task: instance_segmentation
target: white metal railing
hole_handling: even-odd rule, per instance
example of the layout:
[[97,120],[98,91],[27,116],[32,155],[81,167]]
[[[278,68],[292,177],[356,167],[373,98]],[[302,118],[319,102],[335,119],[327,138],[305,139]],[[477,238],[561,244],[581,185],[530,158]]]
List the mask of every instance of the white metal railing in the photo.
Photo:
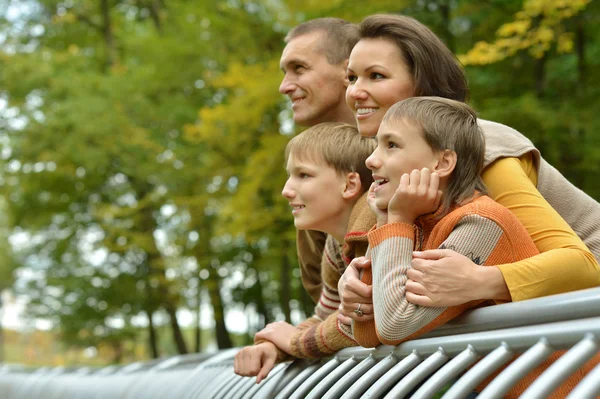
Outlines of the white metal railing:
[[[122,398],[211,398],[215,399],[246,398],[400,398],[404,397],[421,398],[440,397],[442,388],[449,388],[443,395],[443,399],[468,397],[481,382],[503,366],[510,364],[491,381],[477,398],[500,398],[528,373],[557,350],[568,350],[529,386],[521,398],[544,398],[600,351],[600,288],[581,291],[473,310],[421,338],[406,342],[396,347],[383,346],[373,349],[356,347],[343,350],[331,357],[317,362],[297,361],[277,365],[263,383],[257,385],[254,378],[239,377],[233,373],[233,359],[238,349],[221,351],[211,356],[203,355],[179,356],[156,362],[136,363],[121,367],[110,366],[96,371],[89,369],[44,368],[28,372],[18,367],[5,366],[0,369],[0,399],[41,398]],[[569,395],[569,399],[594,398],[600,395],[600,365],[587,374]],[[509,363],[518,354],[517,359]]]

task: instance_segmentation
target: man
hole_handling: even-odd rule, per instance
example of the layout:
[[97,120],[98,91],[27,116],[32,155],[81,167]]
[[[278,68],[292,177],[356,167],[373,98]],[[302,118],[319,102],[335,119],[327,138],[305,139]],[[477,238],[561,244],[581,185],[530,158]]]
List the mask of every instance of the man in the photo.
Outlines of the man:
[[[357,41],[354,30],[348,29],[350,22],[336,18],[319,18],[300,24],[289,32],[285,39],[287,44],[283,51],[280,64],[284,77],[278,90],[292,101],[293,118],[295,123],[309,127],[322,122],[343,122],[355,125],[355,118],[344,100],[347,85],[346,70],[350,53]],[[326,235],[319,232],[297,230],[297,247],[303,285],[316,304],[321,294],[320,266]]]
[[[280,65],[284,75],[279,91],[290,98],[292,103],[293,119],[296,124],[309,127],[324,122],[343,122],[355,125],[355,118],[344,100],[347,85],[346,70],[350,53],[357,41],[356,32],[349,28],[350,22],[336,18],[319,18],[300,24],[289,32],[285,39],[286,45],[281,56]],[[326,234],[314,231],[297,230],[297,247],[303,285],[315,303],[319,300],[322,288],[321,275],[321,255],[324,249]],[[282,360],[283,353],[271,342],[265,341],[243,349],[236,355],[234,369],[236,373],[246,376],[257,376],[257,384],[266,377],[278,359]]]

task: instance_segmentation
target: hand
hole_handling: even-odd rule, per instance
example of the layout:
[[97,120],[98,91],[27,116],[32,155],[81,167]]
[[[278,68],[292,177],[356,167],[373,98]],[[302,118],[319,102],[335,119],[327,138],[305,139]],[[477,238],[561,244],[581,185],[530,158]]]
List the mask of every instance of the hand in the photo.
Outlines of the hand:
[[387,209],[384,210],[379,208],[375,203],[376,199],[374,191],[375,187],[375,183],[372,183],[369,189],[367,197],[367,201],[368,205],[371,210],[375,215],[377,219],[377,227],[380,227],[388,223],[388,218]]
[[501,272],[497,267],[489,266],[485,267],[477,265],[469,258],[451,250],[445,249],[438,249],[419,252],[413,252],[413,258],[411,266],[407,273],[408,279],[406,286],[406,297],[409,302],[417,305],[433,307],[446,307],[459,305],[474,300],[491,299],[510,300],[510,294]]
[[268,324],[268,325],[254,336],[257,338],[264,339],[269,341],[276,345],[280,349],[288,354],[292,354],[291,349],[291,341],[293,337],[301,331],[301,330],[286,322],[276,322]]
[[414,169],[410,174],[405,173],[401,178],[399,185],[391,199],[388,205],[388,223],[401,222],[412,224],[419,216],[437,211],[441,203],[442,192],[439,188],[439,174],[432,172],[426,167],[421,170]]
[[256,384],[257,384],[266,378],[275,365],[278,356],[277,347],[272,343],[268,342],[264,342],[253,346],[245,347],[237,353],[234,359],[234,372],[241,376],[257,376]]
[[[352,261],[338,282],[338,291],[341,301],[340,308],[340,314],[337,319],[346,324],[350,324],[348,319],[352,319],[358,321],[365,321],[374,319],[372,300],[372,286],[364,283],[360,281],[358,268],[370,267],[371,261],[365,257],[359,257],[352,260]],[[360,316],[354,312],[359,305],[364,315]]]

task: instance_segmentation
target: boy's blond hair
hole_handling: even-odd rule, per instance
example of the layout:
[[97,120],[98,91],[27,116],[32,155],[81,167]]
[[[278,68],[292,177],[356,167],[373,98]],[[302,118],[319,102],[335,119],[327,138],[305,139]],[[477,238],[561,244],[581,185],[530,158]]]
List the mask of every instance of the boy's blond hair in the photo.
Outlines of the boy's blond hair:
[[412,97],[394,104],[387,112],[382,122],[393,125],[395,121],[402,120],[406,123],[414,125],[420,129],[425,140],[435,152],[449,150],[456,152],[457,158],[456,166],[450,177],[447,188],[442,201],[444,211],[448,211],[453,205],[458,205],[472,198],[476,190],[484,194],[486,190],[481,174],[483,168],[485,149],[485,141],[483,133],[477,123],[477,117],[474,110],[465,103],[440,97]]
[[366,167],[365,162],[377,146],[374,138],[362,137],[356,127],[343,123],[326,122],[318,124],[306,130],[289,141],[285,150],[285,157],[286,163],[290,155],[303,160],[308,160],[334,168],[339,175],[355,172],[360,176],[362,192],[368,190],[373,180],[371,171]]

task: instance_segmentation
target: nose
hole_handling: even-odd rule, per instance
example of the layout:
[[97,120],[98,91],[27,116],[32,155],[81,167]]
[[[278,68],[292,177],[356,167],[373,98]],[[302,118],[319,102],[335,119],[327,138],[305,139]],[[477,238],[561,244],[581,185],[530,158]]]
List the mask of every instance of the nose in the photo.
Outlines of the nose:
[[[354,83],[348,86],[347,91],[347,96],[348,100],[356,101],[359,100],[366,100],[368,97],[368,93],[358,78]],[[351,106],[353,107],[353,103]]]
[[381,167],[381,162],[378,156],[377,155],[377,149],[366,159],[365,164],[369,170],[375,171]]
[[291,188],[290,178],[287,180],[282,191],[282,197],[283,195],[286,199],[290,200],[295,197],[295,193],[292,187]]
[[287,75],[289,74],[285,74],[283,79],[279,87],[279,92],[282,94],[286,95],[291,92],[295,89],[295,84],[293,80]]

